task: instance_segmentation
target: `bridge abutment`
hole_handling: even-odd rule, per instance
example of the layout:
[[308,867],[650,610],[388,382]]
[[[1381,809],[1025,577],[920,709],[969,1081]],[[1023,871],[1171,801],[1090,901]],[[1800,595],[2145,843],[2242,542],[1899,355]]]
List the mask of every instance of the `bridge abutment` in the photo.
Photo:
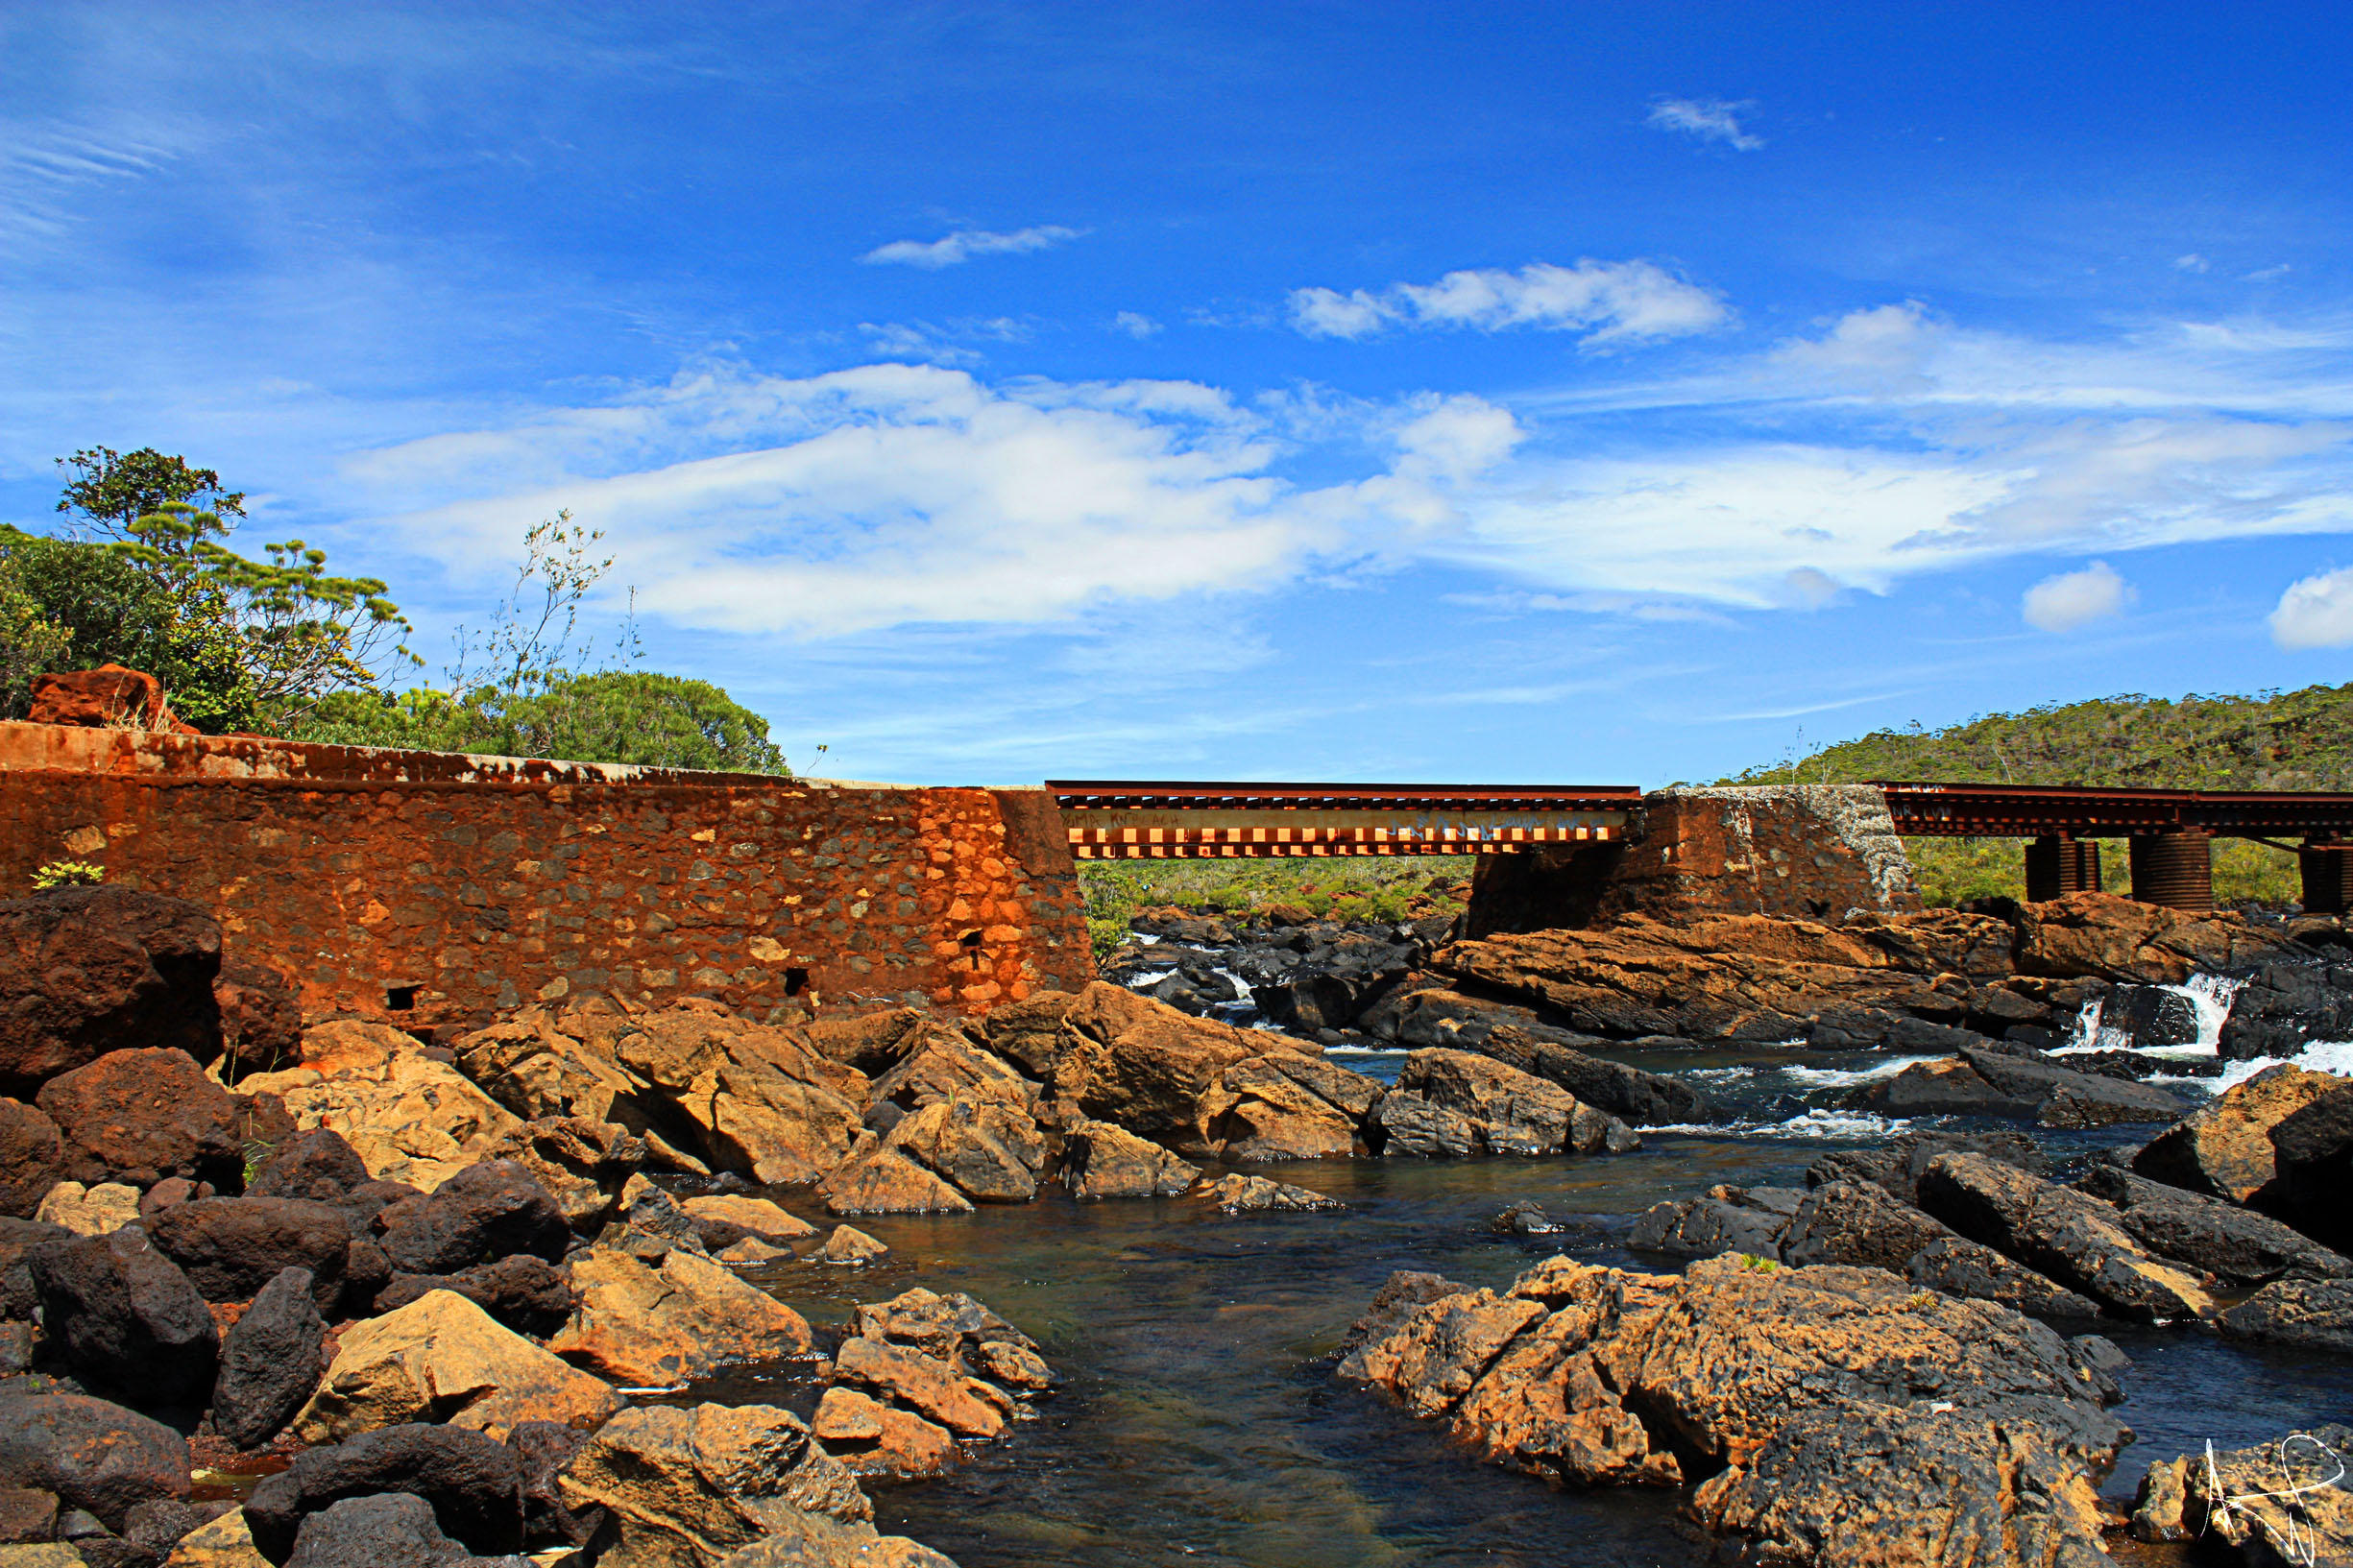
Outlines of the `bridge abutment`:
[[2025,855],[2026,897],[2029,902],[2043,902],[2077,892],[2103,890],[2099,846],[2097,841],[2076,838],[2068,834],[2046,834],[2027,843]]

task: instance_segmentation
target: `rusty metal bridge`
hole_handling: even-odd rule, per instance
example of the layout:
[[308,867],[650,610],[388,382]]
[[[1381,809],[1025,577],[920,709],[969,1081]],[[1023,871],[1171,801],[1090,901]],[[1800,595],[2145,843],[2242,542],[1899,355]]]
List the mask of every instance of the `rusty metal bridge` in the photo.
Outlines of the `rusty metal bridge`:
[[[1502,785],[1061,780],[1046,782],[1061,809],[1073,855],[1079,859],[1513,854],[1547,845],[1621,842],[1637,825],[1643,794],[1633,785]],[[2025,837],[2027,896],[2040,900],[2103,886],[2098,839],[2126,839],[2134,898],[2177,908],[2211,908],[2211,840],[2238,836],[2298,854],[2307,909],[2341,912],[2353,907],[2353,793],[2137,789],[1879,781],[1898,832],[1908,836]]]

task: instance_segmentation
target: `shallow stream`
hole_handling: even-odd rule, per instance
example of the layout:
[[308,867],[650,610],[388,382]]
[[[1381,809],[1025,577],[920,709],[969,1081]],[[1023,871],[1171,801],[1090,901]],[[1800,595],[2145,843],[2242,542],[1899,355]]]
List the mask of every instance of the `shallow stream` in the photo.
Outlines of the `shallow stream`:
[[[1447,1447],[1441,1431],[1330,1375],[1340,1337],[1392,1270],[1415,1267],[1495,1288],[1552,1252],[1662,1271],[1676,1265],[1622,1249],[1630,1220],[1659,1199],[1695,1195],[1713,1183],[1803,1185],[1803,1169],[1828,1147],[1880,1143],[1906,1126],[1800,1104],[1916,1057],[1767,1050],[1617,1054],[1620,1061],[1697,1078],[1738,1115],[1731,1130],[1644,1131],[1644,1149],[1630,1155],[1448,1162],[1350,1160],[1249,1168],[1346,1200],[1346,1214],[1223,1216],[1186,1198],[1079,1204],[1058,1194],[965,1216],[878,1218],[859,1222],[894,1249],[884,1265],[859,1272],[796,1262],[752,1275],[819,1323],[841,1323],[853,1300],[879,1300],[912,1285],[972,1293],[1033,1336],[1068,1382],[1039,1411],[945,1479],[878,1492],[878,1524],[939,1547],[965,1568],[1044,1565],[1229,1564],[1257,1568],[1439,1563],[1698,1565],[1710,1549],[1675,1515],[1681,1493],[1569,1490],[1480,1464]],[[2226,1344],[2203,1329],[2102,1327],[2134,1360],[2120,1414],[2139,1435],[2107,1487],[2127,1496],[2148,1461],[2202,1448],[2244,1445],[2353,1412],[2353,1361]],[[1516,1199],[1535,1199],[1569,1230],[1520,1239],[1492,1233],[1489,1218]],[[747,1375],[695,1395],[809,1405],[814,1391]],[[2152,1129],[2042,1135],[2054,1159],[2074,1163]],[[1387,1079],[1402,1057],[1359,1053],[1339,1060]],[[2317,1047],[2307,1066],[2353,1065],[2353,1050]],[[769,1194],[823,1224],[803,1188]]]

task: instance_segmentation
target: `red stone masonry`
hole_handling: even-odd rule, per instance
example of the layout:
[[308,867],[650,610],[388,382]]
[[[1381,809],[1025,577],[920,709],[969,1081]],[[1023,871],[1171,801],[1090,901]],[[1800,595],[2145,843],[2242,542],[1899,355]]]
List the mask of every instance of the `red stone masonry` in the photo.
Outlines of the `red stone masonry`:
[[1040,790],[910,787],[19,723],[0,723],[0,898],[24,896],[39,865],[67,858],[102,863],[110,882],[176,895],[216,910],[235,954],[275,964],[300,985],[305,1008],[420,1023],[593,990],[617,993],[633,1003],[700,993],[757,1014],[779,1008],[837,1014],[913,1004],[971,1015],[1044,988],[1075,989],[1094,977],[1081,900],[1054,798]]

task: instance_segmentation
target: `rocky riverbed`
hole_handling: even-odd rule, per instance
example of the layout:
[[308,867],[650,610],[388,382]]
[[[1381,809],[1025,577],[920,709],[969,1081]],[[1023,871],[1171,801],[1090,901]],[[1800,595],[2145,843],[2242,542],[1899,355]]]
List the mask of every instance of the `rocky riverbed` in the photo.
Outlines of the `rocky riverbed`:
[[2353,1133],[2329,1011],[2350,984],[2328,923],[2180,919],[2111,900],[1822,927],[1787,920],[1460,942],[1445,926],[1233,928],[1181,911],[1148,916],[1103,985],[1017,1002],[965,1026],[912,1012],[821,1022],[594,997],[444,1030],[298,1016],[273,977],[239,968],[204,910],[110,891],[0,904],[0,1563],[568,1562],[603,1564],[1596,1561],[2072,1562],[2206,1531],[2258,1555],[2289,1529],[2338,1528],[2300,1501],[2267,1524],[2231,1510],[2233,1486],[2173,1464],[2210,1440],[2236,1455],[2342,1412],[2353,1380],[2336,1206]]

